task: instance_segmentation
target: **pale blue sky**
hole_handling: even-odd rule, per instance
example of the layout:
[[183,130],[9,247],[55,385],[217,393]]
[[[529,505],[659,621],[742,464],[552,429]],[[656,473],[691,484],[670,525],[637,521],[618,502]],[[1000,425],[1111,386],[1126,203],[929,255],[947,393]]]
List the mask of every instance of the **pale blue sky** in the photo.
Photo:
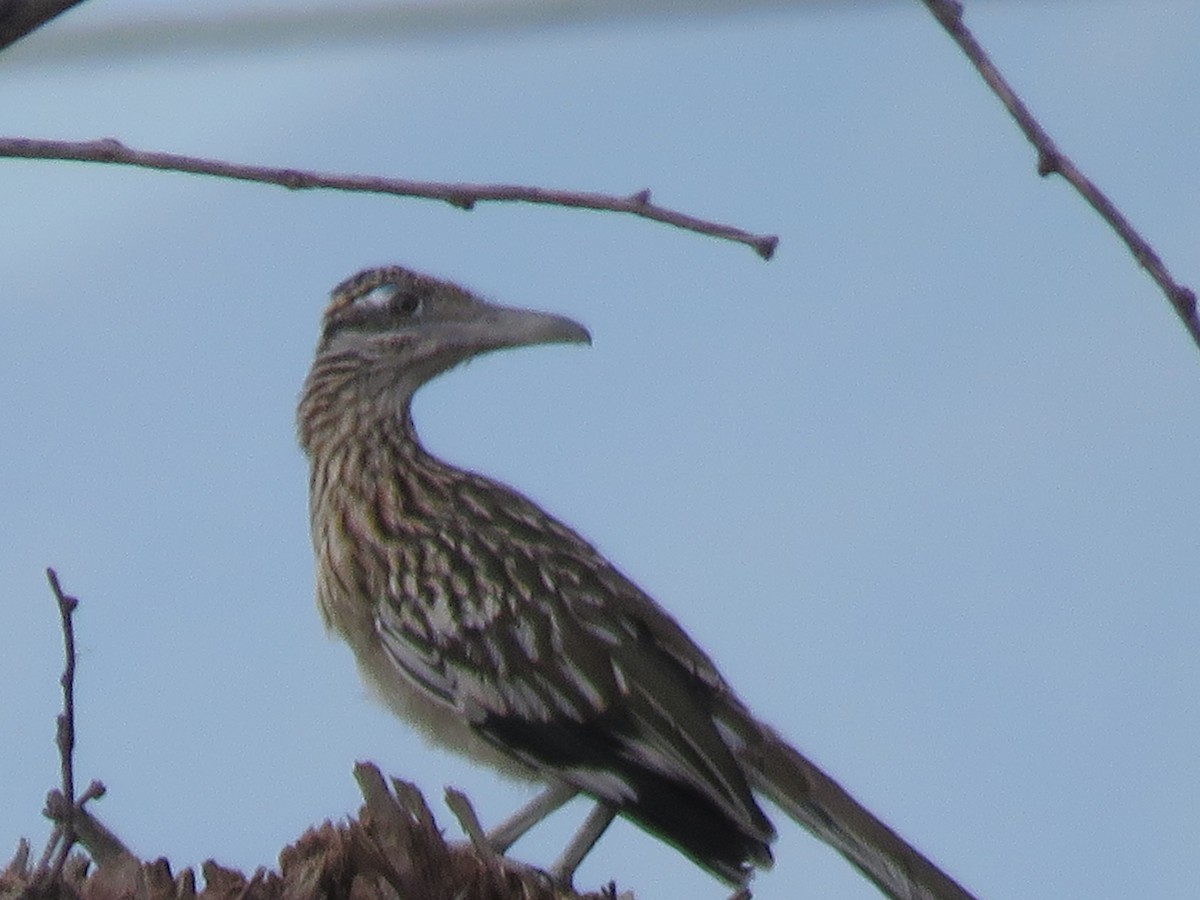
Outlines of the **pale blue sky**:
[[[777,258],[624,216],[523,206],[482,206],[470,214],[427,202],[322,194],[78,164],[0,161],[0,422],[0,610],[0,858],[24,835],[43,841],[42,798],[59,777],[53,737],[62,649],[44,566],[81,598],[77,777],[109,785],[95,811],[143,857],[259,867],[307,826],[358,808],[350,766],[363,757],[424,787],[443,825],[442,784],[464,788],[488,822],[508,814],[528,792],[425,745],[366,696],[347,650],[324,636],[313,604],[304,461],[294,442],[293,410],[329,287],[361,266],[397,262],[459,280],[502,302],[566,312],[592,329],[593,348],[540,348],[483,359],[438,381],[419,397],[417,423],[436,453],[514,484],[593,540],[688,627],[753,707],[982,898],[1195,898],[1200,890],[1200,607],[1196,591],[1200,356],[1157,291],[1095,215],[1059,181],[1037,179],[1032,150],[920,3],[811,4],[751,14],[352,45],[35,64],[59,32],[133,17],[168,4],[94,0],[0,58],[0,134],[65,138],[118,137],[132,145],[263,163],[446,180],[505,181],[623,193],[650,186],[660,203],[782,237]],[[1200,8],[1192,3],[974,3],[967,20],[1067,153],[1110,192],[1184,282],[1200,284]],[[581,887],[615,880],[647,900],[724,896],[723,888],[667,847],[624,824],[608,833],[579,874]],[[874,890],[833,853],[781,817],[776,868],[753,885],[761,898],[875,898]],[[513,852],[546,864],[584,812],[576,805]]]

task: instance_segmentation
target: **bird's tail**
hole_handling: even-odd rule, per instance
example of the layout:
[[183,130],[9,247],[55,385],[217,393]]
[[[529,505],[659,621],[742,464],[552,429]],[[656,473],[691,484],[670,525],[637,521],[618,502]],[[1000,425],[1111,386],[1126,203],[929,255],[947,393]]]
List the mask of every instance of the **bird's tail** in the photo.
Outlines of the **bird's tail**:
[[836,782],[768,727],[747,716],[731,728],[738,737],[738,752],[752,787],[775,803],[786,814],[843,855],[892,900],[975,900],[971,894],[861,805]]

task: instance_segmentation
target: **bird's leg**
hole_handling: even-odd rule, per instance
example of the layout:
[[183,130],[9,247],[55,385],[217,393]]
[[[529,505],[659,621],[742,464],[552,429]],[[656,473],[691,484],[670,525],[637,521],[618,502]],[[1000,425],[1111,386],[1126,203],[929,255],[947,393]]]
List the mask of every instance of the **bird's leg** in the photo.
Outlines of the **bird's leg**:
[[550,875],[560,884],[570,887],[575,870],[603,833],[616,815],[616,808],[602,801],[597,803],[560,857],[549,870]]
[[487,841],[498,853],[502,854],[529,830],[577,795],[577,790],[563,783],[553,783],[531,801],[499,825],[487,833]]

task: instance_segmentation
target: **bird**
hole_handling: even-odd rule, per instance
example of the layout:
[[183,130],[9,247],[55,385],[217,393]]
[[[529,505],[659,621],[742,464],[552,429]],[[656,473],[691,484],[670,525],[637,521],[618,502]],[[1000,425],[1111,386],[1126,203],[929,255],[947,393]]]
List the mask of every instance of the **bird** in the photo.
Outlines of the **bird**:
[[591,344],[589,331],[565,316],[499,305],[449,281],[392,264],[363,270],[333,288],[297,411],[298,440],[310,463],[309,494],[317,604],[328,629],[349,643],[363,678],[395,713],[415,724],[431,741],[517,779],[541,783],[542,793],[486,835],[500,854],[552,812],[581,793],[596,803],[549,873],[564,885],[615,816],[622,816],[674,847],[728,886],[744,888],[755,870],[770,867],[776,829],[758,801],[761,796],[843,856],[892,900],[972,900],[972,895],[873,814],[752,712],[676,620],[583,537],[513,488],[480,474],[454,467],[426,450],[411,416],[414,393],[437,375],[489,351],[545,344]]

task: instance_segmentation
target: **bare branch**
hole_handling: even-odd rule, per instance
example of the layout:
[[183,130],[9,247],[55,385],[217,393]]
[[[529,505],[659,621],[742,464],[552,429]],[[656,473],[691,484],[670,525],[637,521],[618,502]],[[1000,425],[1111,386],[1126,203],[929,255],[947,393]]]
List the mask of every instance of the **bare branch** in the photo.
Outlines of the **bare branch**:
[[688,215],[652,203],[650,190],[642,190],[625,197],[587,192],[562,191],[521,185],[446,183],[347,174],[319,173],[305,170],[240,164],[163,152],[133,150],[113,138],[79,142],[18,138],[0,138],[0,157],[95,162],[197,174],[276,185],[294,190],[325,189],[406,196],[442,201],[468,211],[478,202],[491,201],[522,202],[627,213],[701,234],[748,245],[764,259],[771,259],[779,240],[777,236],[752,234],[737,228]]
[[57,823],[61,842],[54,867],[55,878],[59,877],[66,859],[77,838],[73,813],[76,805],[74,780],[73,755],[75,744],[75,732],[74,687],[76,656],[73,622],[73,613],[78,605],[77,598],[64,594],[54,568],[47,568],[46,575],[56,599],[60,615],[64,641],[65,665],[60,681],[63,692],[63,711],[57,718],[56,740],[60,755],[61,768],[62,796],[67,812]]
[[77,842],[86,848],[97,865],[101,867],[137,861],[123,844],[85,809],[85,804],[104,795],[105,787],[100,781],[92,781],[80,796],[76,797],[73,758],[75,743],[75,703],[74,692],[76,655],[73,614],[79,603],[78,598],[64,593],[54,568],[47,568],[46,574],[59,609],[65,649],[65,667],[60,680],[63,691],[63,711],[57,718],[57,741],[61,765],[61,789],[48,792],[44,814],[56,824],[38,867],[41,872],[51,867],[51,876],[56,882],[61,880],[64,866],[72,848]]
[[1038,153],[1038,173],[1043,176],[1058,174],[1065,178],[1103,218],[1125,243],[1137,261],[1150,275],[1163,291],[1196,344],[1200,348],[1200,319],[1197,315],[1197,300],[1193,290],[1174,281],[1158,255],[1133,227],[1108,197],[1063,154],[1000,73],[963,21],[963,6],[959,0],[921,0],[967,56],[988,85],[1005,106]]
[[0,2],[0,51],[14,43],[50,20],[84,0],[8,0],[8,2]]

